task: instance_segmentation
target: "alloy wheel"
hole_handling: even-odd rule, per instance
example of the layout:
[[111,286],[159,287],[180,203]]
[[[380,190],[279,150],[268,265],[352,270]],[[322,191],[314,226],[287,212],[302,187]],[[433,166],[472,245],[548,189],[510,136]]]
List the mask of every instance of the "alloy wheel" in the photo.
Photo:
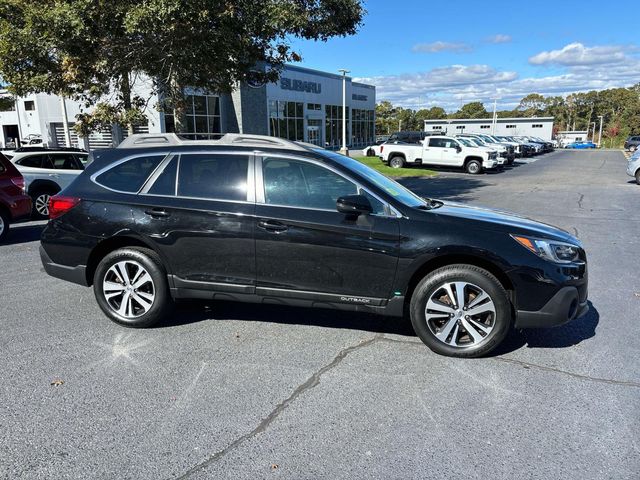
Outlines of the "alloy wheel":
[[43,216],[48,217],[49,213],[49,209],[48,207],[50,196],[49,194],[41,194],[36,197],[35,204],[36,211]]
[[5,224],[4,219],[1,214],[0,217],[0,238],[4,232],[5,228]]
[[437,287],[428,300],[425,309],[425,315],[428,327],[434,336],[440,341],[452,347],[463,348],[473,346],[475,347],[486,342],[495,325],[496,319],[496,310],[493,300],[485,291],[476,285],[461,281],[447,282]]
[[125,318],[132,319],[142,316],[152,308],[155,300],[155,287],[151,276],[139,262],[131,260],[125,260],[116,263],[108,269],[104,277],[102,291],[107,304],[119,315]]

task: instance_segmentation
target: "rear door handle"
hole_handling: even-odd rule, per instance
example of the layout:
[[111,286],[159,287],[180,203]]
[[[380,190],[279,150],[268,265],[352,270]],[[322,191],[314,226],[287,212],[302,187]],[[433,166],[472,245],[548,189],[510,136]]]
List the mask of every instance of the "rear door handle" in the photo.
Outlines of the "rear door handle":
[[276,232],[274,233],[283,232],[289,229],[287,226],[277,221],[260,220],[258,223],[258,227],[269,232]]
[[153,208],[155,209],[145,210],[145,214],[155,218],[165,218],[170,216],[170,213],[169,213],[163,209],[161,209]]

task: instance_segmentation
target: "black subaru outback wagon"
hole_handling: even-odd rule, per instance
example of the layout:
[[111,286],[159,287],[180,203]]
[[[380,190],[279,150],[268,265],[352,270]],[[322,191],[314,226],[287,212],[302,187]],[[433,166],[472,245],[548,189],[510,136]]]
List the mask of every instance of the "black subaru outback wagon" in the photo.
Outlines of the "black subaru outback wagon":
[[587,312],[587,269],[585,252],[577,239],[562,230],[512,214],[423,198],[353,159],[312,146],[269,137],[229,134],[213,142],[185,141],[172,134],[152,135],[131,135],[119,148],[96,153],[92,162],[70,186],[50,200],[50,220],[42,236],[41,255],[45,269],[50,275],[93,288],[98,304],[109,318],[128,327],[152,326],[169,312],[174,298],[218,299],[357,310],[398,317],[408,312],[417,335],[433,350],[444,355],[467,357],[483,355],[499,345],[510,328],[548,327],[569,321]]

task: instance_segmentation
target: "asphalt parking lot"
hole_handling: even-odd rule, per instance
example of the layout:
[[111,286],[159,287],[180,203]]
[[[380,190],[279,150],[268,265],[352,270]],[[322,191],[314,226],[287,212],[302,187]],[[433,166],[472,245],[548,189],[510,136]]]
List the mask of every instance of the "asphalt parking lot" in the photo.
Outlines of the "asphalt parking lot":
[[403,183],[423,195],[510,210],[562,227],[580,237],[590,257],[590,314],[558,329],[515,332],[493,357],[458,361],[433,354],[414,336],[407,322],[352,313],[223,303],[191,303],[180,306],[171,322],[150,330],[129,330],[111,323],[99,311],[91,290],[48,277],[41,269],[37,245],[43,222],[15,225],[5,245],[0,246],[0,478],[332,478],[532,478],[631,479],[640,475],[640,356],[638,348],[640,309],[640,188],[625,173],[626,160],[620,151],[558,151],[500,173],[475,176],[445,171],[430,179],[403,179]]

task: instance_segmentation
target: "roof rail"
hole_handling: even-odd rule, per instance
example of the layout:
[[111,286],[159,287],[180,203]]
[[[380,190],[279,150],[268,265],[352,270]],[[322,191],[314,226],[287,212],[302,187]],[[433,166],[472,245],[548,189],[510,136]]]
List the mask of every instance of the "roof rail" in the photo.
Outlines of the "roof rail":
[[217,140],[191,140],[185,139],[174,133],[161,133],[153,134],[150,133],[146,134],[138,134],[130,135],[119,144],[117,148],[140,148],[170,146],[194,146],[217,145],[215,146],[227,145],[250,146],[258,148],[282,148],[301,151],[308,149],[299,143],[280,138],[263,135],[240,134],[230,133],[226,134]]

